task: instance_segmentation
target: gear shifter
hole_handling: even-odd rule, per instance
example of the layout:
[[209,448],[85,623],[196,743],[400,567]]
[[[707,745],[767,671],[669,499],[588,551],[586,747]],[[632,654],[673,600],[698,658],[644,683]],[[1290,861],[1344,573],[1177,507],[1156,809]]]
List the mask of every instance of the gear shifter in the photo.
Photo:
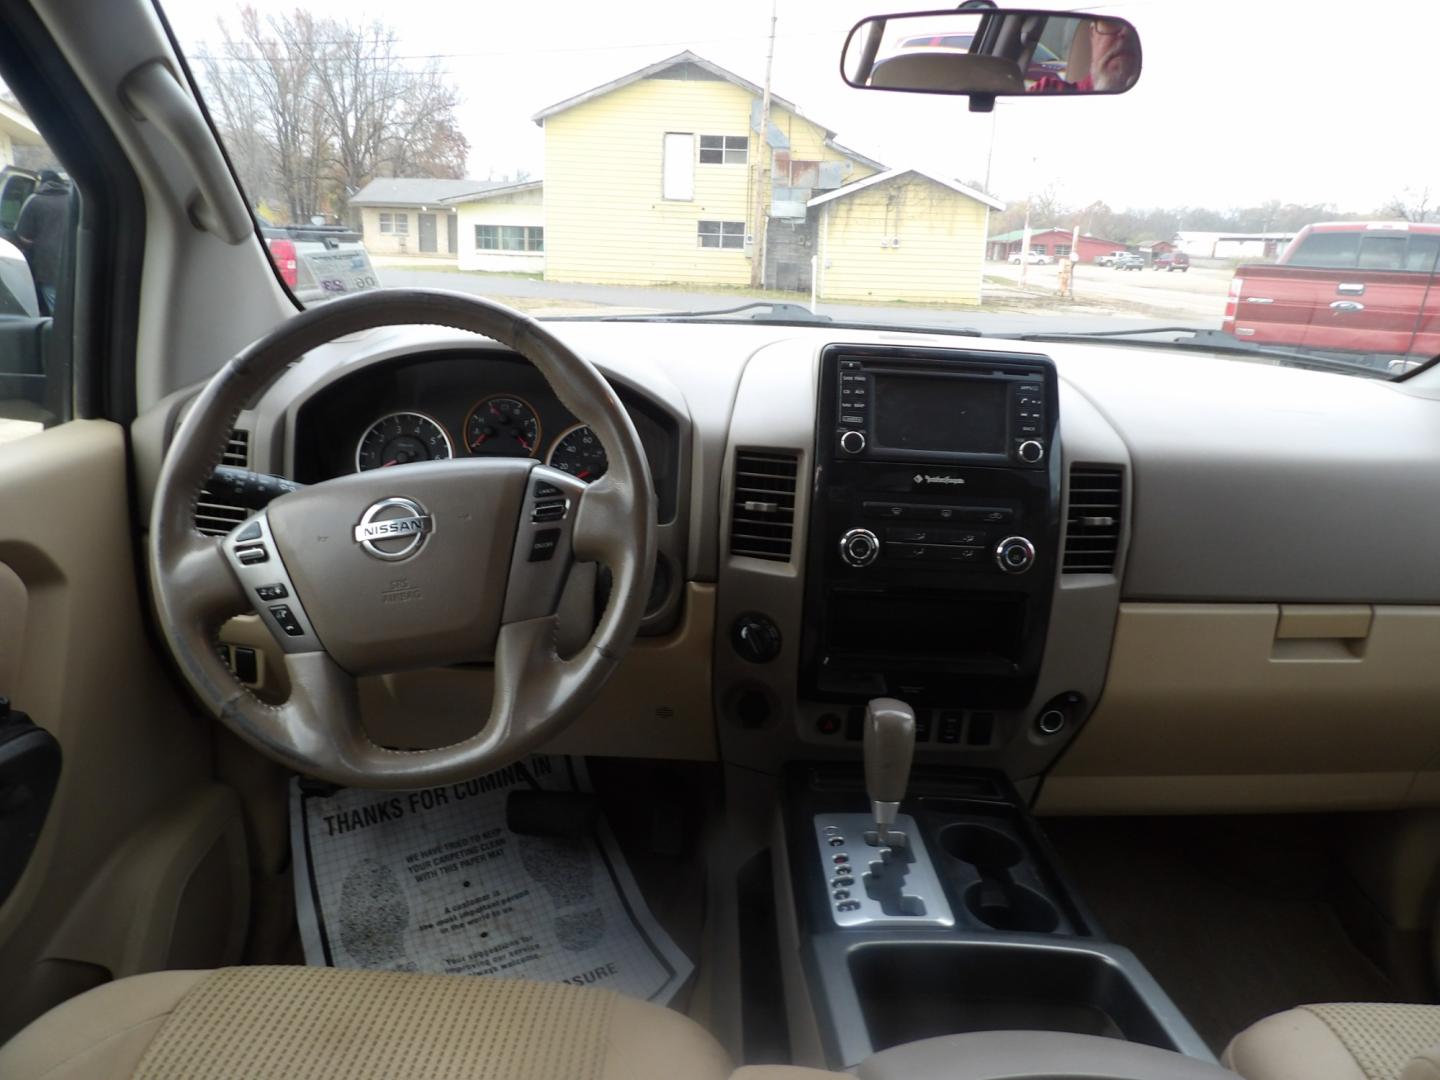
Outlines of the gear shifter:
[[875,842],[881,846],[905,845],[904,833],[892,831],[900,805],[905,793],[913,757],[915,737],[915,717],[913,709],[904,702],[889,698],[876,698],[868,703],[865,720],[863,744],[866,784],[875,824]]

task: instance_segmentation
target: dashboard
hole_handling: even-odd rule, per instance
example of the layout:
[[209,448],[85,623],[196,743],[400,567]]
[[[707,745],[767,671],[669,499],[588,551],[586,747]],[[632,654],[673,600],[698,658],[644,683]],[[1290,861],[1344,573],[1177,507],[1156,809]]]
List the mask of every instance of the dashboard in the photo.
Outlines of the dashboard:
[[[924,333],[755,325],[551,323],[552,329],[607,376],[634,421],[653,473],[661,514],[657,589],[639,638],[598,700],[559,741],[558,752],[711,759],[766,773],[790,759],[852,759],[858,752],[857,708],[879,692],[912,699],[921,715],[920,761],[1002,769],[1048,813],[1380,808],[1440,801],[1440,543],[1440,403],[1402,386],[1169,349],[1082,343],[1035,344]],[[402,460],[496,454],[539,457],[579,476],[605,464],[556,394],[524,359],[473,336],[430,328],[385,328],[318,348],[268,387],[238,419],[247,466],[309,484]],[[381,735],[412,746],[463,737],[488,686],[484,671],[397,672],[366,691]],[[174,394],[135,425],[142,486],[192,391]],[[580,632],[593,616],[594,579],[577,590]]]

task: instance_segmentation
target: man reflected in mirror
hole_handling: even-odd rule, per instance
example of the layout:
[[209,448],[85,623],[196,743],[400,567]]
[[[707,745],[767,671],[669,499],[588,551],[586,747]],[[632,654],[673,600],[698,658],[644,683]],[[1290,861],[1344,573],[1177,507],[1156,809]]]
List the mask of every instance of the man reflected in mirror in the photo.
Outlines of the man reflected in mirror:
[[1130,24],[1120,19],[1086,18],[1077,29],[1071,43],[1066,74],[1072,76],[1082,71],[1088,72],[1074,82],[1054,75],[1047,75],[1035,81],[1028,89],[1028,93],[1113,93],[1128,90],[1137,81],[1141,68],[1141,53],[1138,34]]

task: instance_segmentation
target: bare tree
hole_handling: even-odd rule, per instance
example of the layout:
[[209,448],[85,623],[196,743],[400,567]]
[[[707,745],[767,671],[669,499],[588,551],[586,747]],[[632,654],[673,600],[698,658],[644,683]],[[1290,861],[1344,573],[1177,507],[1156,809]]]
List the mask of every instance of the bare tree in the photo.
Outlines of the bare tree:
[[1435,209],[1431,207],[1431,190],[1428,184],[1419,188],[1407,187],[1393,197],[1378,210],[1380,216],[1397,218],[1409,222],[1424,222],[1439,216]]
[[282,202],[292,221],[302,222],[317,214],[336,213],[343,202],[376,176],[463,177],[469,146],[455,119],[459,97],[433,62],[416,68],[401,55],[398,35],[378,20],[365,26],[337,20],[317,20],[301,9],[288,16],[262,17],[249,7],[243,9],[235,35],[221,22],[222,45],[201,63],[208,98],[241,178],[251,196]]

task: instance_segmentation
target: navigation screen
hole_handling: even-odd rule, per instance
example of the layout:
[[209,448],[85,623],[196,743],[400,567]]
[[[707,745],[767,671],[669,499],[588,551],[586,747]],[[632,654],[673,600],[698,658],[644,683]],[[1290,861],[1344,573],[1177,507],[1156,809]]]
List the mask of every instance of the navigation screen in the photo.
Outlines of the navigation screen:
[[1006,453],[1007,381],[969,379],[951,376],[875,374],[873,402],[876,446],[893,449],[959,453]]

